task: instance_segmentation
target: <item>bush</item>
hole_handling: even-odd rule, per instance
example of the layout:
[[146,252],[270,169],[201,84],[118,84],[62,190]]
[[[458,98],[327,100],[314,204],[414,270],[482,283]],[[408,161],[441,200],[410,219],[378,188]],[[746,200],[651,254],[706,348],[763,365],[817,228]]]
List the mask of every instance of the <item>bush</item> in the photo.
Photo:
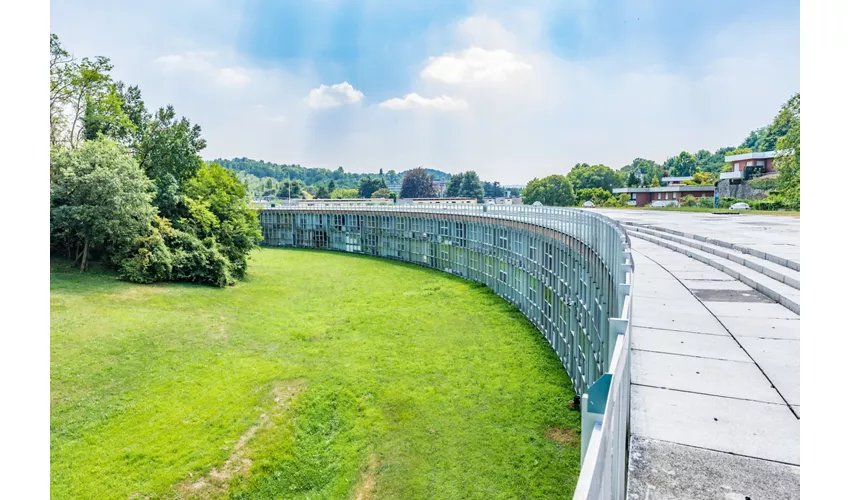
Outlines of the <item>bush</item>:
[[754,179],[749,182],[749,186],[755,189],[764,190],[772,190],[777,188],[778,182],[774,176],[769,178],[762,178]]
[[682,206],[691,207],[693,207],[697,205],[697,198],[692,195],[688,194],[688,195],[683,196],[680,200],[679,204]]
[[696,206],[697,206],[701,208],[714,208],[714,198],[712,197],[700,197],[697,201]]

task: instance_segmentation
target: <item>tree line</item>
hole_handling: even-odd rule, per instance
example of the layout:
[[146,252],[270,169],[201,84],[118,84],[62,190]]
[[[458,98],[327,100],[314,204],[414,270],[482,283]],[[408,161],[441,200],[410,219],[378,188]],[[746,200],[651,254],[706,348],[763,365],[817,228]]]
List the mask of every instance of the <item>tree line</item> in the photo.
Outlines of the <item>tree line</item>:
[[231,171],[215,163],[205,163],[198,154],[206,145],[200,126],[183,117],[179,118],[171,105],[148,111],[138,86],[128,86],[111,78],[112,65],[107,57],[77,59],[61,43],[57,35],[50,34],[50,234],[51,254],[67,257],[84,272],[95,259],[117,270],[122,278],[133,282],[186,281],[225,286],[245,277],[248,255],[262,238],[256,210],[251,210],[245,184]]
[[776,156],[775,165],[780,174],[774,188],[766,200],[759,200],[763,207],[771,209],[782,208],[800,210],[800,117],[799,113],[800,93],[795,93],[781,108],[774,120],[768,125],[752,131],[740,145],[720,148],[713,153],[707,150],[700,150],[693,154],[683,151],[659,164],[651,160],[637,158],[630,164],[615,170],[605,165],[576,164],[566,175],[554,175],[530,181],[523,192],[523,201],[529,205],[539,200],[543,205],[566,206],[580,205],[586,201],[591,201],[598,206],[621,206],[626,204],[628,196],[614,196],[613,189],[623,187],[657,187],[662,185],[661,179],[669,176],[694,178],[683,183],[694,185],[714,185],[722,171],[730,171],[732,167],[725,162],[725,156],[751,152],[776,151],[787,151],[791,153]]

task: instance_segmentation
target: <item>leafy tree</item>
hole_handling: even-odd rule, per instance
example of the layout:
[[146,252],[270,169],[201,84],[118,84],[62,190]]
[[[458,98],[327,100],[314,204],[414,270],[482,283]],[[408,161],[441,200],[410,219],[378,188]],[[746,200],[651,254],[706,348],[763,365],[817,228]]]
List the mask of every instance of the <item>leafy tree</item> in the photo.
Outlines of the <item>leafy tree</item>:
[[696,172],[697,162],[696,158],[691,154],[683,150],[679,155],[669,160],[669,170],[671,175],[680,177],[691,176]]
[[336,185],[333,179],[332,179],[328,182],[327,189],[329,193],[334,191],[336,189]]
[[571,169],[567,175],[574,189],[601,188],[611,192],[614,188],[623,187],[623,179],[616,171],[604,165],[591,165],[584,163],[582,164],[577,164]]
[[660,183],[658,178],[657,175],[653,177],[651,182],[650,187],[660,187]]
[[386,188],[382,188],[377,190],[372,193],[371,198],[375,199],[384,198],[391,198],[390,193],[388,189]]
[[[86,138],[84,120],[88,107],[95,104],[100,110],[115,109],[115,86],[109,73],[113,67],[109,59],[99,56],[93,59],[84,58],[79,62],[64,49],[56,34],[50,34],[50,78],[51,145],[65,144],[72,148],[78,147]],[[114,118],[128,126],[129,121],[118,115]]]
[[358,198],[358,189],[344,189],[336,188],[331,194],[331,199],[343,199]]
[[103,139],[84,142],[77,150],[55,150],[51,152],[51,240],[54,247],[65,245],[67,249],[77,248],[75,263],[79,261],[81,271],[86,270],[92,253],[98,253],[116,263],[127,253],[134,240],[147,231],[156,212],[151,203],[153,185],[126,150],[111,140]]
[[206,141],[202,139],[200,126],[191,124],[187,118],[176,119],[174,108],[170,105],[165,108],[160,108],[150,121],[143,125],[139,141],[135,146],[137,160],[148,176],[154,181],[156,188],[154,203],[159,209],[162,216],[172,218],[180,201],[180,187],[197,173],[204,163],[197,154],[206,147]]
[[787,115],[781,119],[791,122],[787,133],[776,142],[776,149],[785,153],[775,158],[775,165],[779,171],[778,192],[786,207],[800,210],[800,94],[796,92],[783,107],[779,115]]
[[330,197],[330,193],[327,187],[323,186],[319,186],[316,191],[315,198],[322,199],[329,199]]
[[304,185],[301,182],[297,180],[292,181],[286,180],[277,183],[278,188],[277,195],[278,198],[285,199],[293,198],[297,199],[301,197]]
[[387,187],[383,179],[379,177],[362,177],[360,181],[358,188],[359,197],[364,198],[371,198],[373,193],[378,190]]
[[540,179],[535,178],[529,182],[523,192],[523,204],[532,204],[537,201],[544,205],[551,206],[571,206],[575,204],[575,196],[572,183],[567,176],[556,175],[553,175]]
[[789,99],[783,106],[778,114],[770,125],[765,129],[763,137],[760,138],[756,146],[757,151],[772,151],[778,149],[777,144],[780,138],[788,134],[795,125],[799,126],[799,92]]
[[469,171],[452,176],[446,188],[445,197],[453,197],[474,198],[480,202],[483,202],[484,196],[484,188],[476,172],[472,171]]
[[229,261],[229,273],[237,279],[242,279],[247,269],[247,256],[257,245],[262,238],[257,213],[249,207],[246,188],[238,179],[234,173],[213,162],[202,167],[193,178],[186,182],[184,204],[185,209],[184,216],[176,220],[175,227],[194,235],[203,241],[208,238],[214,238],[221,252]]
[[483,183],[484,196],[490,198],[495,198],[502,197],[506,196],[506,192],[505,188],[501,186],[498,181],[491,182],[485,181]]
[[611,192],[599,187],[589,188],[579,189],[575,191],[575,204],[580,205],[586,201],[590,201],[597,206],[601,206],[605,203],[616,198]]
[[436,190],[434,185],[432,176],[428,174],[424,168],[420,167],[406,172],[402,181],[401,191],[399,195],[402,198],[433,198],[437,196]]
[[639,185],[640,181],[632,170],[628,175],[626,183],[628,187],[633,187]]

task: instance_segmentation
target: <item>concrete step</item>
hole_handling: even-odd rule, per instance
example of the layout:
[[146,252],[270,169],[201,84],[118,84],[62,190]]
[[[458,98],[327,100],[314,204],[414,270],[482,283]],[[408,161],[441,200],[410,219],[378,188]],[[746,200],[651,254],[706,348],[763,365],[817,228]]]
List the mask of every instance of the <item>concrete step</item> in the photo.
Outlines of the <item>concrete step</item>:
[[667,239],[657,237],[646,232],[640,232],[633,226],[627,226],[627,230],[630,236],[651,242],[662,247],[681,253],[713,267],[742,282],[785,307],[798,315],[800,314],[800,291],[795,288],[751,268],[715,254]]
[[646,234],[710,253],[744,266],[794,288],[800,290],[800,272],[790,268],[735,249],[690,238],[686,236],[676,236],[669,232],[661,231],[647,227],[629,225],[628,230]]
[[720,247],[735,250],[741,253],[750,255],[759,259],[768,261],[798,272],[800,271],[800,263],[765,252],[728,242],[712,238],[708,238],[700,235],[692,234],[658,226],[623,221],[622,224],[630,228],[640,227],[660,232],[666,233],[696,241],[706,243]]

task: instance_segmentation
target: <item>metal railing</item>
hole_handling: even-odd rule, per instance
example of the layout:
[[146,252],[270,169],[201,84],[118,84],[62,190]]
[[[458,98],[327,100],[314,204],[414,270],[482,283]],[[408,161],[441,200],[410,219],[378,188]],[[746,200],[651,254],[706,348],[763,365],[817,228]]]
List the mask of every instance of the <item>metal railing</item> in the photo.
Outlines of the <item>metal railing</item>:
[[575,209],[519,205],[432,205],[354,206],[345,207],[299,206],[264,208],[259,212],[265,245],[326,249],[386,257],[438,269],[484,284],[517,307],[540,330],[559,357],[582,401],[582,466],[574,497],[578,499],[620,499],[625,498],[629,409],[632,262],[628,234],[618,222],[597,213]]

